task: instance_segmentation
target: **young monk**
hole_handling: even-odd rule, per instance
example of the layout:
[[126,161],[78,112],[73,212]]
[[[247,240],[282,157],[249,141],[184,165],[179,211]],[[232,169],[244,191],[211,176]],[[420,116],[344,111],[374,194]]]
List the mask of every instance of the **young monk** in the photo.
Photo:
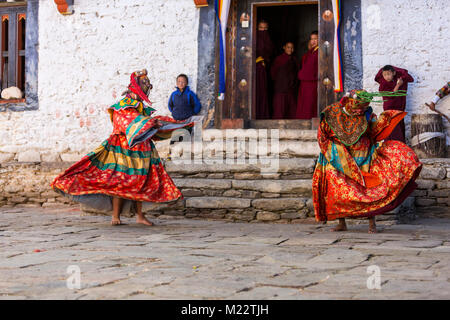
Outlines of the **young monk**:
[[318,74],[318,31],[313,31],[310,35],[310,39],[308,45],[308,52],[302,56],[302,66],[298,73],[298,78],[300,82],[297,101],[297,107],[295,117],[297,119],[310,119],[317,116],[317,100],[318,96],[317,92]]
[[400,141],[391,140],[382,142],[392,131],[404,117],[407,113],[397,110],[389,110],[382,113],[378,119],[369,104],[374,95],[364,91],[353,90],[339,102],[327,107],[320,115],[320,123],[318,133],[318,141],[321,152],[313,176],[313,199],[316,221],[328,221],[339,219],[339,225],[332,231],[343,231],[347,230],[345,218],[352,218],[369,217],[369,233],[376,233],[375,216],[393,210],[405,200],[414,190],[417,186],[415,180],[420,172],[422,166],[413,150]]
[[298,59],[293,55],[294,49],[294,44],[291,42],[286,42],[283,48],[284,52],[275,59],[272,67],[271,68],[271,74],[274,86],[273,109],[273,119],[286,119],[293,118],[296,108],[296,96],[298,83],[297,82],[297,73],[300,65]]
[[258,24],[257,38],[256,59],[256,119],[270,119],[269,94],[268,71],[270,69],[270,64],[274,48],[268,31],[269,25],[267,21],[261,20]]
[[[397,92],[400,90],[407,91],[408,85],[409,82],[413,82],[414,80],[407,70],[389,65],[387,65],[380,69],[375,78],[375,81],[379,83],[379,91],[384,91]],[[396,110],[405,111],[406,105],[406,96],[398,96],[394,97],[385,97],[384,100],[383,107],[384,111],[391,110]],[[397,140],[406,143],[405,132],[405,122],[402,120],[399,125],[395,128],[390,136],[385,139],[389,140]]]
[[120,215],[125,210],[136,213],[136,222],[149,226],[154,225],[145,216],[143,212],[143,205],[156,202],[170,202],[181,198],[182,194],[164,169],[152,140],[156,141],[170,138],[173,131],[179,128],[192,127],[194,123],[177,121],[165,116],[150,116],[156,110],[150,107],[151,103],[148,98],[152,86],[146,72],[145,70],[133,72],[130,77],[130,84],[124,93],[125,97],[108,109],[113,126],[113,131],[109,138],[92,152],[88,154],[60,175],[51,183],[51,187],[57,192],[71,199],[98,210],[113,211],[111,225],[121,225]]

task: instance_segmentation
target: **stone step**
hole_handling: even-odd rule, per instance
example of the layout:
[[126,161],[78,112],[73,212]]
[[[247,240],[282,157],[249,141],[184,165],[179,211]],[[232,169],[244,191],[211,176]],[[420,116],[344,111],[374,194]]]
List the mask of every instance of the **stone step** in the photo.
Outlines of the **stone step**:
[[[145,204],[143,211],[148,214],[163,217],[182,217],[193,218],[197,217],[201,218],[224,219],[236,221],[271,221],[282,220],[286,222],[292,222],[294,219],[300,221],[305,218],[314,216],[312,201],[310,198],[302,197],[289,197],[273,199],[266,199],[262,198],[254,199],[231,197],[220,197],[209,196],[205,197],[187,197],[172,204],[160,204],[156,203],[150,204]],[[83,210],[88,212],[103,213],[97,211],[83,206]]]
[[[221,179],[227,177],[237,179],[251,179],[254,177],[268,178],[270,174],[280,174],[281,176],[289,174],[313,174],[317,158],[313,158],[272,159],[268,158],[252,159],[247,159],[246,163],[237,163],[237,161],[229,162],[223,159],[219,159],[208,161],[203,160],[198,163],[194,161],[179,161],[175,159],[171,161],[165,161],[165,167],[167,172],[171,175],[182,175],[187,177],[191,175],[204,175],[202,177],[206,177],[210,174],[215,174],[217,178]],[[224,175],[217,175],[222,173]]]
[[175,157],[181,158],[182,157],[191,158],[196,157],[211,158],[224,157],[231,154],[235,158],[241,157],[246,159],[271,156],[276,155],[281,158],[317,157],[321,151],[316,141],[307,141],[281,140],[276,145],[270,142],[263,144],[253,144],[249,142],[240,144],[236,143],[232,144],[231,147],[222,141],[205,142],[194,144],[187,142],[180,142],[169,145],[156,145],[157,149],[161,156],[166,157],[170,154],[172,158]]
[[259,128],[264,129],[268,128],[281,129],[311,129],[312,124],[311,120],[289,119],[277,120],[267,119],[262,120],[250,120],[248,124],[250,128]]
[[179,143],[179,136],[183,134],[183,131],[175,131],[172,140],[177,141],[170,145],[170,140],[156,142],[156,146],[159,152],[162,157],[168,157],[169,154],[175,157],[192,157],[201,155],[208,158],[217,157],[220,153],[223,157],[226,153],[245,158],[253,158],[258,157],[258,152],[265,156],[269,151],[277,154],[282,158],[313,157],[317,157],[319,153],[319,148],[317,142],[317,130],[285,129],[209,129],[201,131],[201,135],[197,138],[195,134],[193,136],[189,135],[183,137],[183,141]]
[[197,191],[196,196],[215,196],[240,195],[240,197],[256,198],[265,197],[273,199],[273,198],[287,196],[289,195],[294,196],[308,197],[312,196],[312,183],[311,179],[283,180],[274,180],[270,179],[264,180],[248,180],[226,179],[213,179],[191,178],[173,178],[175,185],[187,196],[184,192],[187,190]]
[[[276,137],[280,140],[286,140],[317,141],[317,130],[291,129],[262,129],[254,128],[252,129],[206,129],[201,131],[201,137],[203,141],[208,142],[221,139],[222,140],[236,139],[239,138],[254,139],[258,138],[260,139],[266,137],[270,139],[271,136]],[[180,135],[184,132],[180,130],[174,132],[174,137]],[[195,140],[196,136],[195,135],[185,139]]]

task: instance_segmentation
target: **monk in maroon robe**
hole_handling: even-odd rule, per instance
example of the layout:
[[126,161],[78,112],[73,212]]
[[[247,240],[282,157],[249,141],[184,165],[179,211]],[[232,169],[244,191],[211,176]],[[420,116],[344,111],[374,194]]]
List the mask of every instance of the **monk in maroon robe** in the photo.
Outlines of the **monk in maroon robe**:
[[[408,83],[414,81],[414,80],[407,70],[389,65],[387,65],[380,69],[375,78],[375,81],[379,83],[379,91],[385,91],[396,92],[399,90],[403,90],[407,91]],[[398,97],[384,97],[383,109],[386,111],[389,110],[396,110],[405,111],[406,105],[406,96],[400,96]],[[405,124],[403,119],[399,124],[385,140],[397,140],[405,143]]]
[[262,19],[258,25],[257,37],[256,60],[256,119],[270,119],[269,95],[268,73],[270,62],[273,54],[274,48],[268,32],[268,23]]
[[298,78],[300,81],[300,85],[298,93],[297,106],[295,117],[297,119],[309,119],[317,117],[317,103],[318,95],[317,91],[318,79],[318,31],[313,31],[310,36],[310,40],[308,46],[309,49],[307,53],[302,56],[302,66],[298,74]]
[[298,84],[297,79],[297,74],[300,64],[297,58],[293,55],[294,49],[294,45],[292,42],[288,42],[283,46],[284,52],[275,59],[271,69],[271,74],[273,81],[274,88],[273,107],[273,119],[290,119],[296,109],[296,96]]

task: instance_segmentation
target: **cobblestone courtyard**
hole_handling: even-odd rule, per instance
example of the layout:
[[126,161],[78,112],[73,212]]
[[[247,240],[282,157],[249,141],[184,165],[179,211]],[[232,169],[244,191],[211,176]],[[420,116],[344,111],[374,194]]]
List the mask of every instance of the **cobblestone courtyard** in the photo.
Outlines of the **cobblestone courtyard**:
[[[132,218],[122,218],[127,225],[116,227],[109,226],[110,217],[85,215],[76,206],[57,208],[0,208],[0,299],[450,299],[450,219],[420,219],[411,224],[378,224],[379,233],[374,235],[367,234],[367,224],[349,224],[349,233],[334,233],[330,231],[333,223],[325,225],[315,223],[295,224],[236,223],[185,219],[153,219],[155,226],[151,228],[135,224]],[[67,283],[71,268],[79,268],[81,289],[69,289]],[[378,278],[381,289],[369,289],[368,285],[377,283]]]

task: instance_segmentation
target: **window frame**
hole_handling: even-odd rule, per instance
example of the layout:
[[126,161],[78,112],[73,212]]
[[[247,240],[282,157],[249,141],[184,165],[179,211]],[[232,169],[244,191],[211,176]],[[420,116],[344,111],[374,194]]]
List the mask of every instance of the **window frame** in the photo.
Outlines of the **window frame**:
[[[38,100],[38,37],[39,33],[38,26],[38,18],[39,0],[26,0],[28,1],[8,2],[0,2],[0,12],[2,8],[8,8],[14,11],[14,7],[26,6],[26,22],[25,26],[26,30],[25,35],[25,82],[24,99],[4,100],[0,99],[0,112],[11,111],[27,111],[39,109]],[[16,59],[17,52],[16,50],[14,57]],[[17,30],[13,33],[17,36]],[[1,12],[0,16],[4,14]]]

